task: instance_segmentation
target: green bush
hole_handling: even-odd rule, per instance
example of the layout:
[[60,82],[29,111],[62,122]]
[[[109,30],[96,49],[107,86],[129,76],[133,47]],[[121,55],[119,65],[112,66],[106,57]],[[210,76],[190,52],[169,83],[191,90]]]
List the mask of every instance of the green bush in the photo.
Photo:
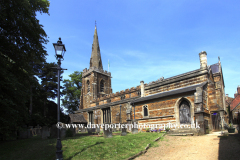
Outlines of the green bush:
[[168,132],[170,129],[169,127],[166,127],[165,130],[166,131]]
[[71,130],[69,129],[67,129],[66,132],[66,137],[73,137],[73,134]]

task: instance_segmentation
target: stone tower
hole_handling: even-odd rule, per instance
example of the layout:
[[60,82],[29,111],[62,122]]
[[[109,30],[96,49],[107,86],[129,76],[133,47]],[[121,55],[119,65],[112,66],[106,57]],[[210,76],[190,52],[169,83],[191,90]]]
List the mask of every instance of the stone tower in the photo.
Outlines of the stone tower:
[[89,69],[85,68],[83,71],[82,76],[82,89],[80,99],[80,104],[79,109],[83,109],[91,107],[90,104],[92,100],[103,97],[104,96],[112,93],[111,84],[111,73],[103,70],[102,62],[101,57],[97,31],[96,24],[93,38],[92,51],[90,61],[90,65]]

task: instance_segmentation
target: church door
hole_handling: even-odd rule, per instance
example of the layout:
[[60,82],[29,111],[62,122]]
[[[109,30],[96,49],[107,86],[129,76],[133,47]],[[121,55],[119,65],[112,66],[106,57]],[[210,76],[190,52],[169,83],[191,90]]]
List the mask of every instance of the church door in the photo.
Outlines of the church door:
[[191,123],[191,119],[190,108],[189,103],[185,101],[184,101],[182,102],[181,103],[179,107],[180,123],[181,124],[186,124]]
[[213,131],[218,131],[219,130],[220,120],[220,115],[217,113],[213,113],[212,116],[212,123]]

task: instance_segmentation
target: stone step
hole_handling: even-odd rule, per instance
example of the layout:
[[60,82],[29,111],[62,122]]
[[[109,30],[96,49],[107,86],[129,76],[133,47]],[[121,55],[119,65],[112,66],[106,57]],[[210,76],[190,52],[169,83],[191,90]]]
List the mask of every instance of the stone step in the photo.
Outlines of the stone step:
[[176,133],[172,134],[168,134],[171,136],[193,136],[195,134],[193,133]]
[[173,130],[169,132],[171,133],[191,133],[196,132],[198,131],[186,130],[175,130],[173,131]]

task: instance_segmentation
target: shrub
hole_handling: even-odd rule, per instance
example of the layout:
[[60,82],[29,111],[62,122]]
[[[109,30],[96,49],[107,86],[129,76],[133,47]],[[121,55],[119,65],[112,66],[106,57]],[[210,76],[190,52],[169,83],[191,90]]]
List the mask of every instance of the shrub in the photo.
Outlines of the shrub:
[[69,129],[67,129],[66,132],[66,137],[73,137],[73,134],[71,130]]
[[151,130],[148,128],[146,128],[146,132],[149,132]]
[[168,132],[170,129],[169,127],[166,127],[165,130],[166,131]]

